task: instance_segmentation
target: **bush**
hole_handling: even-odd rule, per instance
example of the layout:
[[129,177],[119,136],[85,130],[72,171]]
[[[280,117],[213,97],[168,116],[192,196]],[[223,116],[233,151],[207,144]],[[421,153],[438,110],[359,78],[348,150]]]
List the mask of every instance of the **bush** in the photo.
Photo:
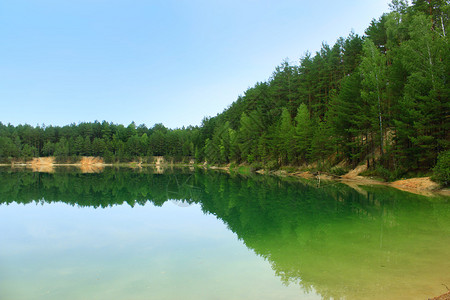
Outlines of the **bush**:
[[252,171],[252,168],[249,166],[239,166],[237,170],[237,173],[244,175],[250,175]]
[[341,176],[348,173],[349,170],[341,167],[335,167],[331,168],[329,172],[334,175]]
[[270,171],[279,169],[280,166],[279,165],[277,161],[270,161],[266,163],[265,168]]
[[0,163],[5,164],[10,164],[14,161],[12,157],[0,157]]
[[448,186],[450,182],[450,150],[446,150],[448,151],[442,152],[440,153],[438,157],[437,162],[434,168],[433,169],[434,174],[432,177],[432,179],[440,183],[444,186]]
[[379,165],[377,166],[376,167],[376,174],[382,178],[386,181],[391,181],[395,179],[394,176],[394,175],[391,171],[380,165]]
[[261,162],[258,162],[256,161],[252,163],[251,166],[252,170],[259,170],[264,168]]
[[297,171],[297,168],[292,166],[283,166],[285,167],[281,167],[280,169],[286,171],[288,173],[293,173]]
[[[403,178],[401,177],[405,177],[407,173],[407,169],[401,166],[394,170],[393,169],[392,176],[393,180],[397,180]],[[422,176],[418,176],[416,177],[420,177]]]

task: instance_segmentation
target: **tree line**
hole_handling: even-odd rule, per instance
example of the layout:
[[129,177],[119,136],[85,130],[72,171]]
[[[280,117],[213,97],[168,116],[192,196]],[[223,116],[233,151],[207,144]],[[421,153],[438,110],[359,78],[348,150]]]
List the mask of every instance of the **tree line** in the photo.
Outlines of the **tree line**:
[[241,161],[271,166],[296,165],[317,162],[323,167],[345,160],[353,167],[363,162],[387,179],[397,178],[409,172],[427,172],[439,162],[437,168],[446,169],[447,181],[449,173],[449,104],[450,86],[448,78],[450,71],[450,49],[448,35],[450,2],[439,0],[415,0],[410,6],[406,1],[394,0],[390,5],[391,11],[372,21],[362,37],[352,32],[347,38],[339,38],[332,47],[324,43],[319,51],[314,54],[306,53],[300,60],[298,65],[286,61],[277,67],[268,81],[257,83],[220,115],[205,121],[203,128],[209,131],[205,142],[204,155],[208,161],[222,163]]
[[112,123],[95,121],[68,125],[63,127],[39,125],[34,127],[29,125],[22,125],[14,126],[10,124],[7,125],[0,123],[0,159],[4,162],[8,162],[12,159],[16,158],[25,160],[33,157],[48,156],[54,156],[61,161],[73,160],[81,156],[102,156],[106,162],[126,162],[141,158],[156,156],[170,156],[180,160],[184,157],[193,156],[193,142],[200,140],[198,128],[192,127],[177,129],[169,129],[161,124],[156,124],[150,128],[143,125],[136,126],[134,122],[127,126]]
[[318,168],[326,168],[344,159],[352,166],[364,163],[386,177],[397,178],[408,172],[425,172],[434,167],[446,170],[449,159],[449,95],[450,51],[448,35],[450,4],[448,0],[414,0],[411,5],[402,0],[392,0],[391,11],[372,21],[362,36],[352,33],[331,46],[325,43],[315,54],[306,53],[297,64],[286,61],[277,66],[268,81],[256,83],[219,115],[203,119],[201,126],[173,129],[157,124],[150,128],[132,123],[128,127],[105,122],[74,124],[62,127],[20,125],[16,126],[0,124],[0,159],[37,156],[70,157],[84,155],[103,156],[106,161],[128,161],[138,157],[162,155],[180,158],[188,156],[214,164],[241,163],[253,164],[257,167],[278,168],[282,166],[318,163]]

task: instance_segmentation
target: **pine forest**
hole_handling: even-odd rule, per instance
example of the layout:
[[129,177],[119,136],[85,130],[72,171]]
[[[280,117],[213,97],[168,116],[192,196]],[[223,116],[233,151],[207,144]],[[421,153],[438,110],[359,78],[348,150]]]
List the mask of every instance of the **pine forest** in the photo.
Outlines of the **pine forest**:
[[391,11],[371,21],[363,36],[353,33],[338,39],[334,45],[323,44],[318,52],[304,54],[295,64],[285,59],[275,70],[267,81],[255,83],[218,116],[204,118],[201,125],[170,129],[159,123],[150,128],[132,123],[127,126],[110,123],[106,121],[74,124],[63,126],[40,125],[36,126],[0,124],[0,162],[5,163],[37,157],[54,156],[61,162],[74,160],[81,156],[101,156],[107,162],[147,161],[154,156],[165,156],[177,161],[189,159],[214,165],[245,164],[257,169],[273,170],[288,166],[315,166],[318,170],[331,171],[341,161],[350,169],[365,163],[371,172],[387,180],[392,180],[414,174],[426,174],[434,172],[436,178],[445,184],[449,178],[450,166],[449,133],[450,57],[449,32],[450,2],[446,0],[416,0],[410,5],[402,0],[394,0],[390,5]]

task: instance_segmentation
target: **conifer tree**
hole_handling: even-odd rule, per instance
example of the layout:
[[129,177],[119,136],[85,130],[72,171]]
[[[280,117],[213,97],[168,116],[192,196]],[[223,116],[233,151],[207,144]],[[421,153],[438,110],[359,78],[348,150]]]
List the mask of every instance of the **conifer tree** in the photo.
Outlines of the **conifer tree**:
[[295,145],[294,133],[295,133],[291,118],[290,113],[287,108],[283,108],[282,114],[281,116],[277,134],[277,143],[279,151],[279,156],[282,164],[287,164],[293,161],[294,157]]
[[301,162],[307,161],[310,156],[311,145],[312,133],[312,125],[310,119],[309,112],[307,108],[306,104],[301,104],[297,110],[297,114],[295,118],[295,130],[294,137],[295,145],[294,149],[295,149],[298,156],[298,160]]
[[449,55],[448,38],[444,37],[427,26],[430,17],[419,13],[412,17],[409,29],[411,39],[402,44],[400,50],[402,63],[409,74],[405,88],[404,96],[400,103],[404,113],[400,115],[396,123],[397,127],[399,145],[404,151],[404,160],[412,162],[411,168],[430,168],[436,163],[437,154],[441,151],[448,149],[448,140],[449,124],[447,116],[450,112],[449,96],[450,86],[447,77],[449,73]]
[[[370,39],[366,39],[363,45],[363,49],[364,55],[361,62],[360,69],[362,80],[361,98],[365,101],[367,110],[360,113],[362,114],[366,114],[366,119],[370,121],[370,127],[369,131],[371,141],[374,145],[378,145],[382,156],[383,155],[384,139],[384,119],[386,87],[387,86],[386,77],[386,58],[376,47]],[[378,138],[373,137],[374,133]]]

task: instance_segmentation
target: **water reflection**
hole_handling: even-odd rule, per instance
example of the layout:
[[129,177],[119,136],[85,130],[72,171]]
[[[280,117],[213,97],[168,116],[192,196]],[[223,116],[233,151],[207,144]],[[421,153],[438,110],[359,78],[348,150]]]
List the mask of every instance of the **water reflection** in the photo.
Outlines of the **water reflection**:
[[18,203],[55,203],[62,202],[73,206],[103,208],[126,204],[132,207],[149,203],[159,207],[169,200],[180,206],[199,205],[204,213],[211,214],[222,220],[233,233],[250,249],[270,263],[275,273],[285,285],[299,285],[305,290],[315,290],[325,299],[405,299],[426,298],[446,292],[442,284],[450,285],[450,246],[450,206],[447,198],[428,198],[383,187],[365,187],[358,191],[342,184],[324,185],[319,190],[307,184],[276,178],[260,176],[246,178],[215,172],[198,171],[194,172],[173,170],[163,174],[149,169],[122,172],[114,169],[107,169],[101,174],[64,173],[0,172],[0,200],[1,204]]

